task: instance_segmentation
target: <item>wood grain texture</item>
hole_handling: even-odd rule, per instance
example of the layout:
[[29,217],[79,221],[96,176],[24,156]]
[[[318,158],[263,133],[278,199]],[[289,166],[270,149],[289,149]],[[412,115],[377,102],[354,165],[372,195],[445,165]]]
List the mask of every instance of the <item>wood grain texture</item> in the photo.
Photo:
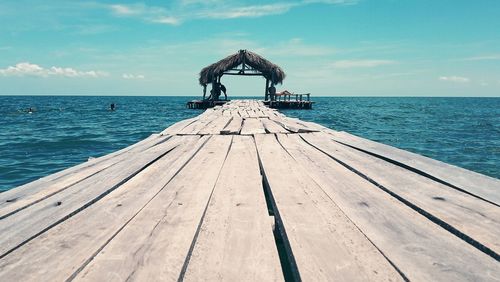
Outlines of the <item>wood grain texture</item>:
[[208,137],[186,136],[177,138],[182,139],[182,145],[178,147],[143,171],[126,183],[119,189],[115,190],[102,199],[81,212],[61,223],[0,260],[0,280],[7,281],[26,281],[30,280],[45,281],[63,281],[70,277],[87,263],[143,208],[148,204],[183,167],[202,146],[207,141]]
[[269,218],[262,185],[262,181],[254,141],[250,136],[235,136],[227,159],[222,169],[211,199],[195,246],[189,262],[185,276],[186,281],[214,280],[235,281],[276,281],[283,280],[283,276],[276,246],[274,241],[271,222]]
[[267,133],[266,132],[264,127],[260,120],[256,118],[247,118],[243,120],[243,123],[242,128],[240,134],[243,135],[263,134]]
[[344,212],[356,225],[401,271],[410,281],[486,281],[499,274],[498,264],[495,260],[416,212],[322,153],[301,140],[299,136],[293,135],[280,135],[279,139],[284,146],[312,178],[338,205]]
[[255,135],[259,155],[289,241],[302,279],[315,281],[320,280],[325,281],[335,277],[336,280],[345,281],[402,280],[398,273],[377,249],[324,192],[321,188],[302,171],[299,166],[284,150],[273,135]]
[[126,159],[132,154],[143,151],[160,142],[167,140],[171,136],[160,136],[155,134],[135,144],[113,153],[99,158],[91,159],[84,163],[48,176],[41,179],[2,193],[0,193],[0,219],[1,219],[16,211],[39,201],[47,198],[61,191],[66,188],[79,182],[86,178],[90,177],[115,164]]
[[445,163],[390,146],[372,141],[343,132],[326,131],[334,137],[331,137],[335,140],[361,149],[396,161],[414,169],[421,171],[453,185],[470,193],[476,195],[494,203],[500,206],[500,193],[498,193],[500,186],[500,180]]
[[99,280],[112,281],[135,280],[141,281],[160,280],[172,281],[178,279],[198,229],[220,171],[226,157],[232,136],[212,136],[202,149],[174,179],[118,234],[79,274],[74,280],[79,281],[92,281]]
[[139,172],[162,155],[179,145],[180,140],[175,139],[158,145],[138,154],[135,158],[118,164],[91,178],[86,179],[51,197],[44,201],[38,202],[6,218],[0,220],[0,233],[4,234],[8,233],[10,236],[0,236],[0,255],[3,255],[36,236],[69,217],[85,208],[110,192],[118,188],[131,177]]
[[412,203],[428,213],[436,217],[497,253],[500,253],[500,242],[497,237],[500,232],[500,209],[492,204],[459,192],[448,186],[436,182],[400,167],[363,153],[330,140],[328,135],[324,133],[317,134],[301,134],[303,138],[323,151],[345,163],[382,185],[394,193]]

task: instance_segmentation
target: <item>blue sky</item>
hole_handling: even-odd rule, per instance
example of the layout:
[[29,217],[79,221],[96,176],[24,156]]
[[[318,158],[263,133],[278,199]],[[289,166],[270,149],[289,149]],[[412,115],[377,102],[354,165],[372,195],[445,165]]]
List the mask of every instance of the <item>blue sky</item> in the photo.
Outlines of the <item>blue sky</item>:
[[[298,92],[309,92],[318,96],[500,96],[500,1],[496,0],[322,0],[267,1],[182,0],[164,1],[110,1],[0,0],[0,95],[200,95],[202,89],[197,83],[197,76],[201,68],[241,49],[248,49],[260,54],[282,67],[288,75],[283,84],[277,88]],[[265,81],[261,78],[237,77],[224,77],[223,82],[227,87],[230,95],[262,95]]]

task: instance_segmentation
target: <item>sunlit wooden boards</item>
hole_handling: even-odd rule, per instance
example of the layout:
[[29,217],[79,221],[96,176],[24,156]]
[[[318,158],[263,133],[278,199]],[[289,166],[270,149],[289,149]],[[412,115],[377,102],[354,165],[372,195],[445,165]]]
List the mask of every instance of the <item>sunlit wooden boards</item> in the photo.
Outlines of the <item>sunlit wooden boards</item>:
[[462,190],[489,201],[500,206],[500,193],[498,193],[500,186],[500,180],[480,174],[416,154],[362,138],[350,134],[345,132],[339,132],[328,130],[327,132],[331,135],[334,140],[384,158],[391,161],[405,165],[409,168],[432,177],[458,189]]
[[0,194],[0,220],[14,213],[65,189],[99,173],[113,166],[122,160],[127,158],[136,153],[141,152],[157,144],[168,140],[171,136],[159,136],[155,134],[138,143],[111,154],[99,158],[91,159],[89,161],[43,178]]
[[288,254],[296,261],[296,266],[302,278],[309,281],[326,281],[333,278],[340,281],[373,281],[402,280],[397,272],[377,249],[324,192],[321,188],[304,173],[282,147],[273,135],[256,135],[255,138],[260,159],[280,218],[290,245],[292,254]]
[[200,280],[251,281],[403,281],[495,281],[500,277],[499,257],[500,217],[497,180],[342,132],[338,132],[316,124],[288,117],[253,100],[236,100],[206,111],[194,118],[182,121],[134,145],[25,185],[0,195],[0,281],[58,281],[62,280],[105,281],[196,281]]
[[[323,190],[356,225],[378,248],[409,280],[422,281],[437,280],[441,281],[476,280],[488,280],[494,272],[500,272],[497,268],[498,262],[473,246],[427,218],[380,188],[364,179],[329,156],[311,146],[296,135],[280,135],[278,140],[304,170]],[[411,179],[406,182],[400,178],[400,182],[385,186],[392,192],[398,195],[406,196],[401,189],[419,189],[421,183],[415,183],[411,175],[403,175]],[[317,146],[328,147],[328,140],[304,134],[305,139]],[[381,177],[393,178],[398,179],[400,171],[388,168],[385,173],[381,173]],[[342,158],[349,166],[357,167],[361,164]],[[493,220],[499,210],[489,209]],[[483,224],[492,221],[487,219],[482,223],[476,226],[483,226],[480,230],[486,231]],[[495,246],[494,238],[484,239],[491,244]],[[464,225],[474,226],[474,222],[469,222],[465,219]],[[428,210],[429,206],[422,204],[421,207]],[[493,226],[494,232],[499,233],[498,228]],[[455,212],[465,215],[465,210]],[[429,211],[436,212],[439,208]],[[409,188],[399,188],[405,185]],[[420,196],[426,199],[426,194]],[[329,152],[333,152],[330,146]],[[440,216],[447,214],[443,212]]]
[[241,136],[234,136],[228,156],[221,171],[212,196],[184,276],[186,281],[198,281],[202,280],[213,281],[217,280],[236,281],[273,281],[284,280],[273,236],[271,223],[267,210],[263,189],[257,154],[253,138]]
[[[467,194],[458,192],[453,188],[407,170],[403,168],[346,146],[340,144],[329,139],[327,134],[323,133],[316,134],[301,134],[300,137],[310,144],[351,168],[399,197],[413,205],[424,213],[430,216],[432,220],[439,221],[447,224],[449,229],[461,236],[468,236],[469,240],[473,240],[496,253],[500,253],[500,241],[497,236],[500,232],[500,208],[487,202]],[[293,136],[295,140],[299,136]]]
[[198,138],[199,137],[182,137],[183,145],[178,147],[127,182],[97,202],[36,237],[0,259],[0,277],[11,280],[43,280],[47,281],[64,280],[76,274],[90,262],[94,256],[100,252],[138,213],[142,209],[161,191],[165,189],[165,185],[174,177],[207,141],[207,137]]

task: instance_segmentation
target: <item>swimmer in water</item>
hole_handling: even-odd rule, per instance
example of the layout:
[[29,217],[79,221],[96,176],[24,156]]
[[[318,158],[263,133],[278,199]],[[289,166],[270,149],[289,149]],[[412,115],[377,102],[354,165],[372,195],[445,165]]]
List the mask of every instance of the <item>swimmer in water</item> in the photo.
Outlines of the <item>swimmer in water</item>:
[[113,102],[110,106],[111,111],[114,111],[115,109],[115,105]]

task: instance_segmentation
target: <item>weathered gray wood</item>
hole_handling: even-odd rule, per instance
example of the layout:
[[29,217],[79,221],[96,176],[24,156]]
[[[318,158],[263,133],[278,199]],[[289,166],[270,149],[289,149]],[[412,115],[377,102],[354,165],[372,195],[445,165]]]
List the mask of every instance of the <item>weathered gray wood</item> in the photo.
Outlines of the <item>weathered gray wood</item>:
[[296,133],[315,132],[320,130],[319,128],[315,128],[309,127],[301,123],[297,123],[297,122],[289,118],[283,118],[275,116],[270,118],[271,119],[289,131]]
[[[415,163],[411,154],[343,133],[334,131],[313,123],[287,117],[255,100],[236,100],[206,111],[197,117],[177,123],[162,132],[118,152],[99,158],[0,195],[0,281],[100,280],[276,280],[283,279],[272,231],[273,218],[266,213],[263,191],[271,191],[270,204],[275,209],[278,231],[285,243],[284,265],[295,262],[291,269],[304,280],[401,280],[403,275],[411,280],[424,281],[496,280],[499,276],[493,253],[498,252],[499,216],[498,206],[473,196],[417,172],[425,164],[432,174],[435,164],[422,157]],[[253,141],[257,144],[265,180],[263,188]],[[346,143],[383,156],[376,157],[333,141]],[[463,173],[449,166],[439,172],[444,174]],[[222,136],[218,134],[241,134],[248,136]],[[18,195],[16,201],[2,202]],[[1,219],[2,213],[10,215]]]
[[160,142],[167,140],[169,136],[161,137],[157,135],[152,136],[138,143],[121,150],[119,154],[115,153],[96,159],[69,169],[55,178],[54,177],[36,181],[10,190],[4,193],[0,194],[0,220],[39,201],[44,200],[64,190],[65,189],[99,173],[105,173],[105,170],[128,158],[135,153],[141,152],[151,147]]
[[345,215],[329,197],[322,191],[320,187],[299,169],[297,164],[283,149],[272,134],[254,136],[257,146],[259,155],[273,196],[282,221],[302,279],[314,281],[327,281],[333,277],[337,280],[344,281],[402,280],[396,271],[384,257]]
[[262,123],[256,118],[247,118],[243,120],[243,123],[242,128],[240,134],[243,135],[262,134],[266,133],[265,129]]
[[460,192],[448,186],[438,183],[400,167],[363,153],[330,140],[329,135],[322,133],[316,134],[301,134],[302,138],[325,152],[364,174],[394,193],[410,202],[430,214],[440,219],[459,231],[498,253],[500,253],[500,242],[498,238],[500,231],[500,208],[482,200]]
[[392,261],[409,280],[414,281],[487,281],[495,277],[499,277],[500,269],[495,260],[416,212],[365,180],[339,164],[329,157],[305,143],[296,135],[278,135],[281,143],[311,177],[315,183],[318,183],[329,196],[369,239]]
[[249,116],[247,112],[246,111],[246,110],[241,109],[239,110],[238,111],[239,115],[243,118],[248,118]]
[[290,133],[290,132],[274,121],[266,118],[259,119],[262,123],[266,131],[266,132],[271,133]]
[[219,134],[221,130],[222,130],[228,125],[231,120],[231,117],[225,116],[220,116],[207,125],[206,127],[200,130],[198,134],[205,135],[209,135]]
[[233,117],[229,123],[225,128],[220,131],[220,134],[225,135],[235,135],[240,133],[242,126],[243,120],[241,117],[237,116],[233,116]]
[[372,141],[343,132],[327,131],[331,135],[334,140],[351,145],[355,147],[396,161],[404,164],[410,167],[417,169],[435,177],[494,203],[500,205],[500,180],[480,174],[455,166],[448,164],[390,146]]
[[187,136],[173,138],[182,138],[182,144],[173,151],[153,164],[126,183],[119,189],[115,190],[102,199],[11,253],[0,260],[0,281],[26,281],[30,280],[45,281],[63,281],[67,279],[92,259],[94,255],[110,241],[140,210],[146,206],[185,165],[206,141],[209,137]]
[[216,135],[212,137],[202,149],[172,181],[118,233],[112,241],[75,277],[76,281],[88,281],[131,280],[142,281],[159,280],[174,281],[178,279],[187,256],[190,255],[190,249],[209,201],[231,142],[231,136]]
[[191,135],[198,134],[200,130],[204,128],[209,124],[220,116],[220,113],[209,109],[201,115],[200,115],[198,119],[188,125],[178,132],[178,134],[183,135]]
[[272,228],[268,213],[262,186],[262,181],[254,141],[250,136],[234,136],[229,154],[220,174],[201,227],[199,235],[188,265],[184,279],[188,281],[198,281],[202,280],[213,281],[222,279],[228,281],[270,281],[283,280],[283,276],[276,246],[274,241]]
[[193,118],[192,118],[180,121],[172,125],[161,132],[161,135],[176,135],[178,134],[186,127],[199,119],[199,117],[195,117]]
[[107,194],[117,188],[122,184],[160,156],[166,153],[180,144],[181,140],[177,139],[171,139],[166,142],[158,145],[136,155],[136,157],[126,162],[122,162],[112,167],[103,174],[99,174],[78,183],[54,195],[46,200],[38,202],[6,218],[0,220],[0,234],[9,234],[9,236],[0,236],[0,256],[29,240],[71,216]]
[[168,137],[161,137],[157,134],[153,134],[147,138],[138,142],[138,143],[132,145],[110,154],[101,157],[88,159],[88,161],[83,163],[44,177],[37,180],[4,192],[0,193],[0,209],[12,205],[18,201],[29,195],[40,192],[45,193],[43,190],[48,186],[58,181],[66,181],[65,178],[71,177],[85,170],[130,151],[140,150],[148,147]]

